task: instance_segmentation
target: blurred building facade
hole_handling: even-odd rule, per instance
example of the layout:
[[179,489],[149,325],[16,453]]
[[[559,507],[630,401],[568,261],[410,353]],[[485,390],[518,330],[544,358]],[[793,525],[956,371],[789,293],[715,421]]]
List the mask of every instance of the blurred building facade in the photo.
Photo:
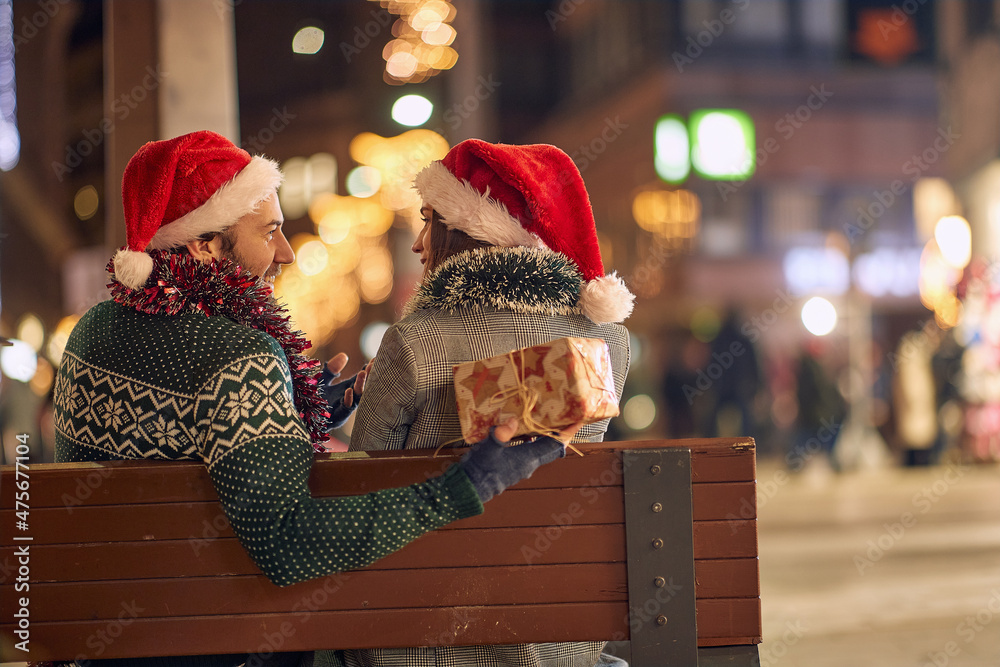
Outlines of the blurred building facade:
[[[916,224],[913,191],[920,179],[943,177],[954,187],[982,255],[1000,241],[1000,161],[997,1],[896,3],[879,0],[657,0],[442,3],[458,59],[439,75],[402,85],[388,76],[389,43],[399,38],[403,3],[241,0],[108,0],[104,2],[12,0],[18,122],[22,146],[19,166],[0,175],[4,242],[0,249],[0,284],[3,288],[2,333],[12,337],[26,314],[36,315],[50,338],[64,320],[101,298],[104,263],[123,238],[118,183],[125,161],[140,144],[192,119],[182,100],[216,81],[237,108],[215,120],[249,150],[279,159],[308,202],[285,208],[288,230],[317,270],[285,285],[292,315],[307,323],[321,356],[342,349],[359,359],[362,331],[374,321],[391,322],[420,274],[410,255],[413,215],[395,207],[386,227],[374,212],[369,232],[335,242],[309,205],[322,196],[332,221],[359,159],[359,136],[399,137],[409,130],[392,119],[389,108],[400,95],[415,91],[434,101],[435,111],[423,125],[451,145],[470,136],[511,143],[551,142],[573,155],[591,194],[607,268],[622,274],[639,297],[630,325],[638,355],[625,396],[651,394],[658,400],[666,364],[689,330],[710,339],[729,308],[738,310],[737,328],[757,346],[771,377],[786,377],[780,363],[811,337],[798,316],[805,298],[825,294],[845,313],[851,283],[871,312],[876,356],[933,316],[919,301],[917,260],[929,232]],[[693,175],[677,185],[659,180],[654,163],[655,123],[666,113],[686,119],[700,109],[739,109],[755,124],[754,174],[745,180],[715,181]],[[231,63],[219,49],[201,70],[184,64],[177,36],[207,23],[175,8],[185,2],[210,13],[220,35],[230,34]],[[697,205],[694,217],[652,233],[636,222],[635,201],[641,192],[682,192]],[[309,25],[325,32],[324,46],[313,54],[292,52],[292,36]],[[849,365],[848,336],[842,325],[826,345],[834,368]],[[442,146],[412,134],[396,147],[432,159]],[[786,402],[774,394],[759,418],[791,425]],[[711,356],[694,363],[692,371],[710,371]],[[669,430],[661,417],[643,428]],[[844,259],[828,267],[830,249]]]

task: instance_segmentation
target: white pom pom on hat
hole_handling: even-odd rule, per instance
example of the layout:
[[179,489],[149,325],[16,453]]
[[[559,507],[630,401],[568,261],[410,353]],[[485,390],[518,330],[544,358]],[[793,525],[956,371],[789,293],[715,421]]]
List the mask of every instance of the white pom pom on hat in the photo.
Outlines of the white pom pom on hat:
[[134,289],[141,287],[145,284],[153,268],[153,259],[147,252],[129,250],[126,246],[116,252],[113,259],[113,263],[115,275],[119,282]]
[[596,323],[621,322],[631,315],[634,307],[635,296],[629,290],[615,271],[610,274],[599,277],[586,282],[582,290],[580,300],[580,307],[583,313]]
[[122,184],[122,194],[125,217],[127,245],[116,252],[113,264],[116,278],[126,286],[137,290],[145,284],[153,268],[152,257],[146,253],[146,249],[167,249],[180,246],[207,233],[223,231],[245,215],[252,212],[281,185],[282,175],[276,163],[263,157],[254,157],[219,134],[208,131],[199,131],[168,140],[149,142],[139,149],[126,166]]
[[582,177],[569,155],[554,146],[544,144],[522,145],[491,144],[477,139],[469,139],[454,146],[442,160],[434,162],[417,174],[413,184],[426,203],[439,213],[448,227],[461,230],[478,240],[500,246],[546,247],[566,256],[576,264],[585,280],[579,303],[581,312],[596,323],[621,322],[631,314],[635,297],[616,274],[605,275],[597,237],[594,216]]

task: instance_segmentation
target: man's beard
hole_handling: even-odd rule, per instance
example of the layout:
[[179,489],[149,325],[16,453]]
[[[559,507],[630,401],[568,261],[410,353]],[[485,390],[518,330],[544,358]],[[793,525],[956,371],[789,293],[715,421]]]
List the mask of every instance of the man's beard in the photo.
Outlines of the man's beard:
[[[248,262],[234,249],[229,250],[224,250],[220,253],[223,259],[229,260],[237,265],[244,271],[248,271]],[[262,274],[257,278],[269,284],[273,284],[278,275],[280,275],[282,268],[280,264],[271,266]]]
[[265,280],[273,283],[282,270],[282,266],[279,264],[271,267],[266,271],[263,277]]

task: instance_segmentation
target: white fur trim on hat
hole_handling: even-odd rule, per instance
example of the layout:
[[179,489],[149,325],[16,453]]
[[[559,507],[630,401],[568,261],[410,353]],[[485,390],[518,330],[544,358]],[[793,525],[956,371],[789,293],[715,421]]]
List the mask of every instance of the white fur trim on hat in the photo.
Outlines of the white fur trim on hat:
[[114,256],[114,267],[116,280],[133,289],[140,289],[146,282],[153,269],[153,258],[145,252],[130,250],[123,248],[118,250]]
[[582,313],[594,322],[598,324],[622,322],[632,313],[635,297],[628,289],[621,278],[613,271],[612,273],[586,282],[581,290],[579,304]]
[[148,249],[161,250],[180,246],[207,233],[223,231],[244,216],[256,210],[259,204],[277,190],[283,179],[277,163],[264,157],[256,156],[239,173],[215,192],[204,204],[172,222],[161,226],[148,245]]
[[419,172],[414,179],[414,185],[426,203],[442,216],[446,227],[463,231],[473,238],[501,247],[546,247],[539,237],[524,229],[518,220],[511,215],[503,204],[489,197],[489,192],[481,194],[467,182],[457,178],[439,161],[435,161]]

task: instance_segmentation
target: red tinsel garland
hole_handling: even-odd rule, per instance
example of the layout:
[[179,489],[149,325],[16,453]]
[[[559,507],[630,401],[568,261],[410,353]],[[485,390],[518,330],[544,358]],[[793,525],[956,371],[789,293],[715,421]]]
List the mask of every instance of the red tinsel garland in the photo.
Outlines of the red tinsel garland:
[[277,302],[266,284],[231,261],[224,259],[206,263],[195,260],[188,252],[146,251],[153,257],[153,272],[142,289],[131,289],[115,279],[113,258],[106,267],[112,281],[107,285],[115,302],[144,313],[175,315],[182,312],[199,312],[207,316],[221,315],[235,322],[267,333],[281,345],[289,364],[293,381],[294,403],[309,432],[316,452],[325,451],[321,444],[327,440],[328,405],[317,389],[322,362],[301,354],[312,346],[300,331],[292,330],[285,307]]

